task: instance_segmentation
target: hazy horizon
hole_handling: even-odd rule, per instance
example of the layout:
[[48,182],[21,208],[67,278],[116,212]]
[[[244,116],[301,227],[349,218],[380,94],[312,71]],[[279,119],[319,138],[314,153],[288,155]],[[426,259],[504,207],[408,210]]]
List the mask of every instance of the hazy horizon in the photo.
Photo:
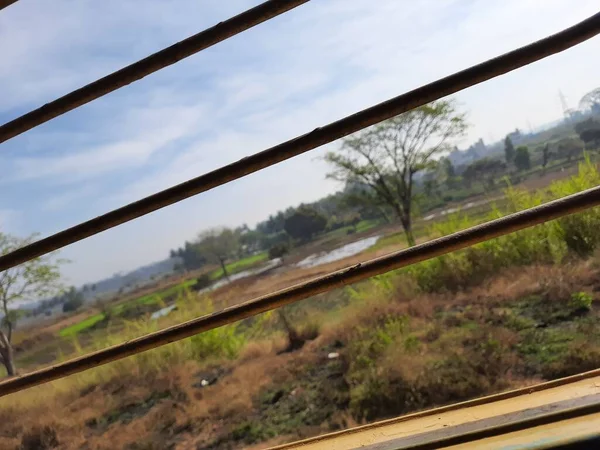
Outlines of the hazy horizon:
[[[221,166],[416,87],[566,28],[597,12],[597,1],[583,0],[575,6],[566,0],[426,1],[419,3],[389,0],[378,2],[333,0],[308,4],[2,144],[0,159],[6,172],[0,181],[0,225],[3,231],[23,236],[38,231],[45,236]],[[75,3],[64,0],[47,3],[17,2],[0,14],[0,54],[12,64],[0,68],[1,123],[259,3],[253,0],[203,4],[185,0],[176,8],[157,0],[147,2],[144,10],[113,0],[99,5],[91,0]],[[328,167],[319,159],[334,143],[63,249],[61,255],[74,262],[64,267],[66,282],[77,285],[98,280],[167,258],[170,250],[193,238],[202,229],[218,225],[252,225],[286,206],[313,201],[341,188],[325,176]],[[600,39],[593,39],[573,49],[454,95],[467,113],[471,127],[466,138],[457,143],[463,149],[481,137],[488,144],[518,127],[526,131],[562,117],[559,89],[574,108],[584,94],[598,86],[598,67],[592,56],[600,51]]]

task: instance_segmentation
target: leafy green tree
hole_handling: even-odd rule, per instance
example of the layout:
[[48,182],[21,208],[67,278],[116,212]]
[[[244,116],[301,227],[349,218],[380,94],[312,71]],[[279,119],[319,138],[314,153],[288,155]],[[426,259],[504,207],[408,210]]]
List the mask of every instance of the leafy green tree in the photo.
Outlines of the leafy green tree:
[[600,88],[597,88],[584,95],[580,101],[579,108],[582,110],[590,109],[592,112],[596,112],[600,110]]
[[238,252],[240,246],[239,241],[239,234],[228,228],[213,228],[205,231],[200,234],[196,243],[194,244],[199,254],[208,262],[220,265],[224,275],[227,279],[229,276],[226,266],[226,261]]
[[584,149],[584,145],[582,141],[576,138],[568,137],[560,140],[557,144],[557,149],[560,156],[567,159],[567,161],[571,161],[573,157],[577,157],[582,153]]
[[278,258],[280,258],[283,260],[284,256],[289,253],[289,246],[286,244],[277,244],[269,249],[268,254],[268,256],[270,260]]
[[546,143],[542,149],[542,166],[545,172],[545,170],[547,165],[550,159],[551,154],[550,151],[549,144]]
[[435,178],[435,173],[433,173],[425,179],[423,183],[423,189],[427,197],[439,197],[440,193],[439,188],[439,183],[436,177]]
[[327,218],[310,206],[304,205],[300,205],[293,214],[286,218],[284,226],[286,233],[293,238],[305,241],[311,238],[315,235],[325,230],[327,223]]
[[344,140],[342,147],[336,152],[329,152],[324,159],[334,168],[328,177],[343,182],[359,182],[370,187],[379,200],[389,206],[401,223],[409,245],[414,245],[415,241],[412,230],[412,216],[414,177],[416,173],[432,167],[435,163],[435,157],[451,149],[451,140],[464,134],[467,127],[465,115],[458,110],[454,102],[450,100],[439,100],[395,117]]
[[[13,354],[12,341],[13,332],[16,326],[16,316],[15,311],[9,309],[10,305],[17,301],[26,300],[34,300],[54,295],[61,290],[59,266],[65,261],[54,259],[52,255],[47,255],[32,260],[15,267],[6,270],[0,273],[0,307],[4,317],[0,329],[0,361],[4,366],[9,376],[15,375],[16,371]],[[37,235],[23,239],[0,232],[0,254],[5,255],[33,242]]]
[[514,163],[516,167],[520,171],[525,171],[530,169],[531,165],[530,158],[530,154],[528,148],[525,146],[519,146],[515,152]]
[[247,229],[245,230],[241,230],[239,236],[240,249],[246,254],[250,254],[256,251],[260,250],[262,239],[263,241],[264,236],[260,231]]
[[585,143],[585,147],[590,150],[594,148],[600,147],[600,122],[597,121],[590,118],[575,125],[575,130],[578,134],[581,140]]
[[449,158],[442,158],[440,162],[444,172],[444,175],[448,178],[452,178],[456,176],[456,171],[454,166]]
[[83,293],[79,291],[73,286],[62,296],[63,302],[63,306],[62,308],[63,312],[71,312],[75,311],[81,307],[84,303],[84,298]]
[[456,169],[453,164],[449,158],[442,158],[439,163],[441,171],[440,176],[441,182],[445,184],[448,189],[455,189],[459,184],[459,178]]
[[506,164],[501,161],[502,160],[488,158],[484,158],[475,161],[468,166],[463,174],[465,179],[470,179],[471,181],[480,180],[482,184],[490,188],[494,188],[496,179],[502,173],[506,170]]
[[191,242],[186,241],[183,247],[176,250],[171,250],[170,255],[171,259],[177,257],[181,259],[181,264],[176,268],[184,271],[188,271],[198,269],[205,265],[207,261],[205,257],[199,253],[197,245]]
[[275,215],[270,215],[268,219],[265,221],[258,223],[256,227],[257,231],[258,231],[265,235],[275,234],[280,232],[284,230],[284,225],[286,216],[284,212],[280,211]]
[[341,202],[346,208],[358,211],[359,214],[362,219],[373,219],[380,220],[386,223],[391,223],[390,215],[392,215],[388,204],[384,202],[376,195],[374,190],[369,186],[360,183],[352,182],[346,184],[342,196]]
[[290,236],[286,233],[285,229],[275,234],[262,235],[260,242],[260,249],[268,249],[276,245],[283,244],[288,245],[290,240]]
[[506,135],[505,141],[505,145],[504,149],[505,155],[505,160],[508,165],[512,164],[514,161],[516,156],[516,152],[512,141],[510,137]]

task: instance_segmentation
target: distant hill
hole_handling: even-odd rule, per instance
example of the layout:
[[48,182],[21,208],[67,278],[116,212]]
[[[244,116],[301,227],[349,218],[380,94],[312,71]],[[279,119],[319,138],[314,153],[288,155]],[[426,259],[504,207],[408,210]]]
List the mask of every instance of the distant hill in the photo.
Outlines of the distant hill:
[[[158,278],[162,278],[173,273],[177,264],[181,263],[180,258],[176,257],[156,262],[136,269],[130,272],[123,274],[116,274],[112,277],[92,283],[87,284],[77,289],[83,294],[85,302],[92,302],[100,299],[109,297],[119,292],[124,293],[140,287]],[[62,302],[64,301],[60,296],[55,298],[36,301],[23,302],[19,304],[14,305],[24,312],[25,316],[18,320],[21,325],[33,323],[44,317],[52,317],[62,314]]]
[[157,278],[161,278],[173,273],[177,264],[181,263],[181,258],[175,257],[156,262],[136,269],[130,272],[123,274],[116,274],[112,277],[92,283],[88,283],[81,288],[86,299],[89,300],[97,297],[128,290],[134,289],[147,283]]

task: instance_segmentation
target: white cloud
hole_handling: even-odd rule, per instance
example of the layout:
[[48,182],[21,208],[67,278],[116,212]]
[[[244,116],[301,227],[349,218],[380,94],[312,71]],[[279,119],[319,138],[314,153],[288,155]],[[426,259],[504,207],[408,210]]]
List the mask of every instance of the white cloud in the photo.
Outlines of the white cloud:
[[56,194],[45,200],[42,206],[42,210],[51,212],[62,211],[67,209],[78,201],[97,194],[102,191],[95,185],[85,185],[83,186],[79,186],[75,189],[68,190],[59,194]]
[[[279,18],[180,63],[15,140],[11,179],[26,183],[31,196],[41,198],[45,212],[63,211],[71,224],[181,182],[308,131],[413,88],[574,24],[597,10],[597,0],[513,0],[343,1],[311,2]],[[141,11],[128,2],[109,1],[100,8],[92,0],[77,2],[55,1],[52,6],[16,4],[9,8],[20,14],[0,15],[0,51],[16,62],[0,68],[1,112],[50,98],[189,35],[258,2],[240,1],[207,6],[206,2],[183,2],[175,9],[169,2],[149,1]],[[337,187],[323,178],[328,168],[315,158],[327,149],[319,149],[96,237],[77,244],[64,252],[78,263],[67,270],[75,281],[91,280],[159,258],[204,227],[220,224],[252,223],[284,206],[317,199]],[[517,126],[535,125],[559,117],[558,88],[562,89],[574,105],[581,95],[597,85],[599,41],[595,40],[576,49],[460,93],[457,97],[468,110],[472,128],[468,140],[497,138]],[[48,182],[64,187],[64,195],[51,199],[45,187]],[[18,46],[2,45],[9,36],[18,36]],[[49,230],[63,227],[62,222],[48,225]]]
[[153,154],[169,145],[175,144],[178,139],[185,137],[199,128],[204,115],[201,108],[180,107],[178,108],[163,108],[127,112],[122,119],[127,125],[115,123],[115,129],[123,129],[123,135],[115,138],[108,143],[99,146],[75,148],[63,156],[49,156],[17,158],[13,161],[16,167],[15,179],[20,180],[29,180],[41,178],[57,178],[61,183],[78,181],[107,172],[121,170],[142,165],[150,159]]

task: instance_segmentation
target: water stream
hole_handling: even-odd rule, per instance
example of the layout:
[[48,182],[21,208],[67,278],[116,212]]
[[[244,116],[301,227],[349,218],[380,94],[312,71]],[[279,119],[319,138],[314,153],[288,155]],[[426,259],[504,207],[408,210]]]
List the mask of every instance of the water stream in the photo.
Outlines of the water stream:
[[345,245],[328,252],[322,252],[310,255],[296,264],[296,267],[304,268],[317,266],[323,264],[339,260],[359,253],[374,245],[381,236],[382,235],[378,235],[359,240]]

